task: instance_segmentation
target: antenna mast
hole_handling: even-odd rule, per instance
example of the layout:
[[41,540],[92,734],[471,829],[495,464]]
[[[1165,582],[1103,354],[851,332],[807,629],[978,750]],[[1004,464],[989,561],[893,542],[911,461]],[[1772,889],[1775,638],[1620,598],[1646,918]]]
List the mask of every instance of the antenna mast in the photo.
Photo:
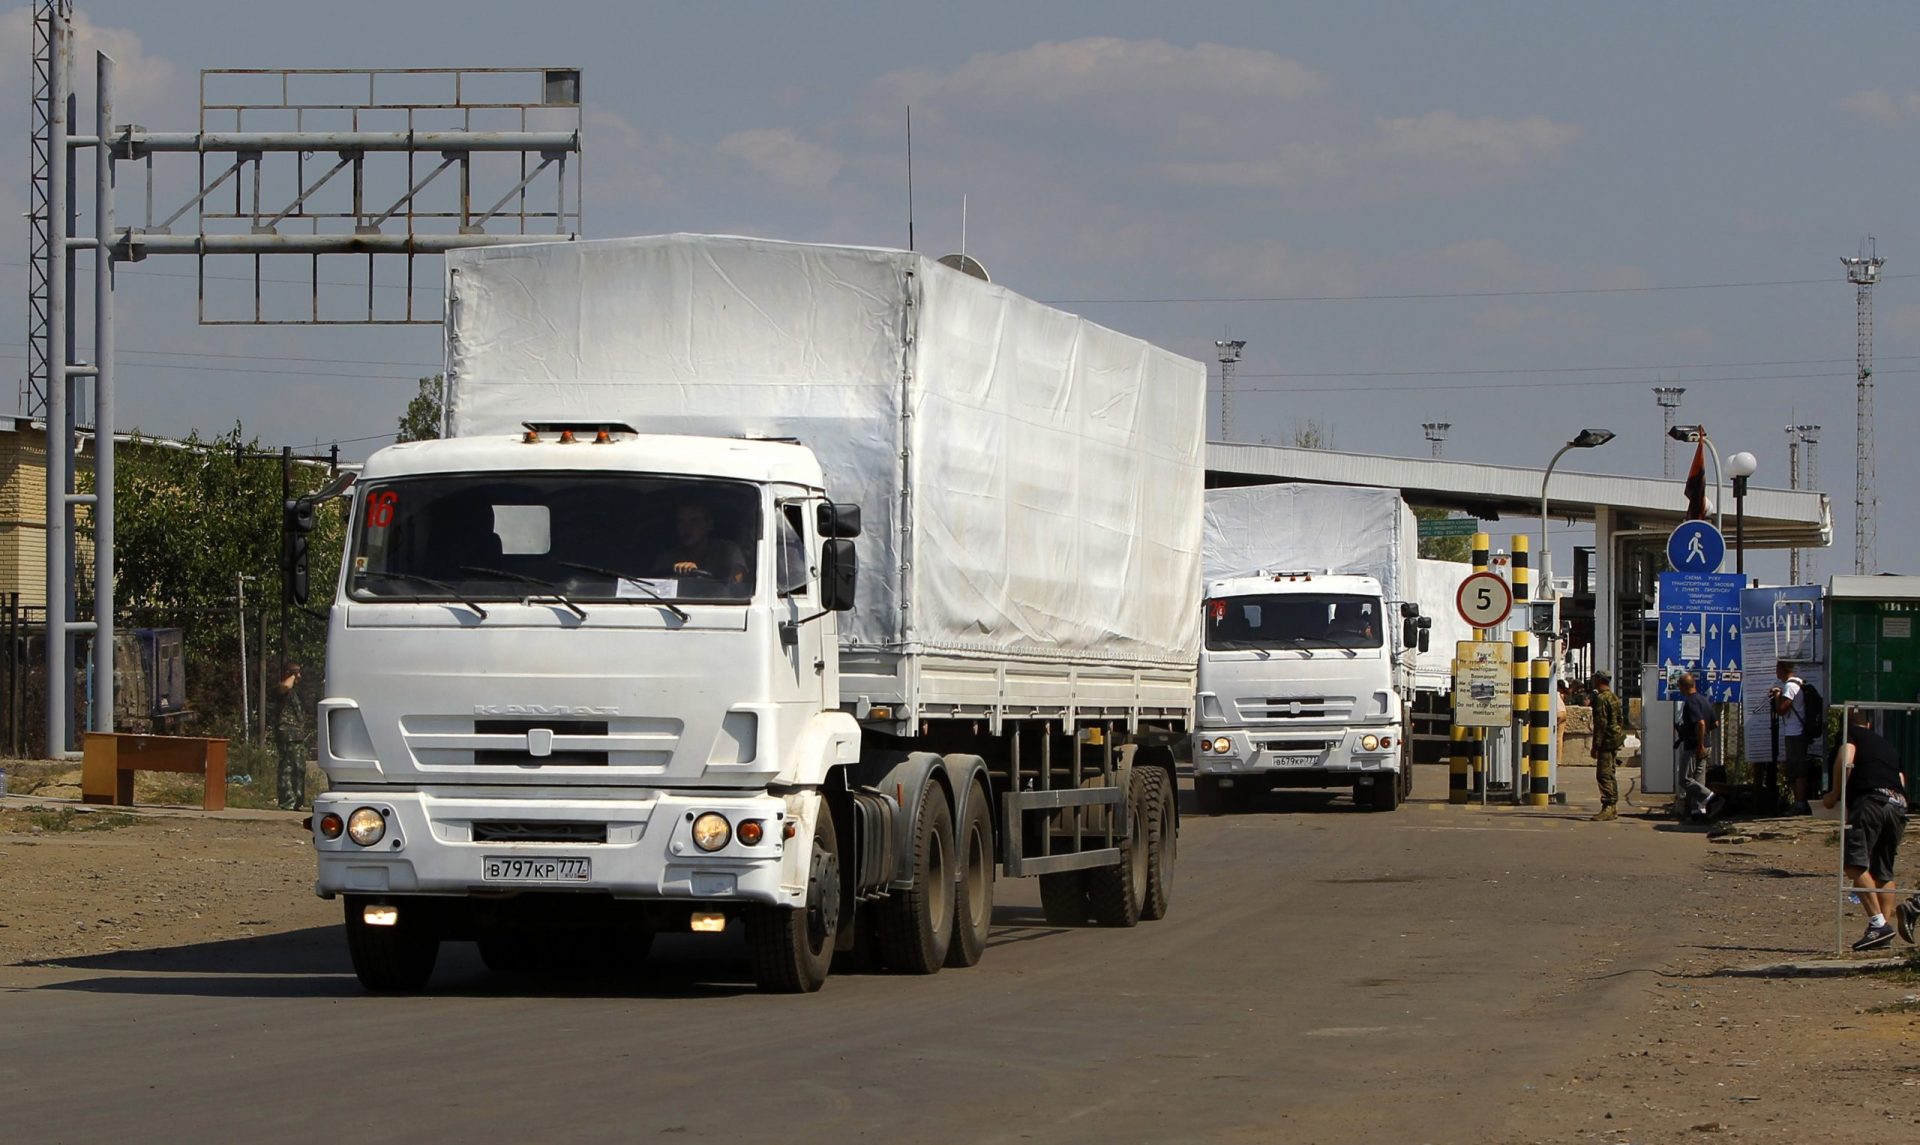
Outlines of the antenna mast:
[[1231,379],[1233,368],[1240,360],[1242,352],[1246,344],[1245,340],[1216,340],[1216,345],[1221,371],[1220,433],[1222,442],[1231,441]]
[[1426,438],[1431,444],[1431,457],[1435,459],[1441,458],[1443,454],[1443,444],[1452,423],[1446,422],[1430,422],[1421,424]]
[[[1789,488],[1818,490],[1818,436],[1822,427],[1817,424],[1796,424],[1785,427],[1788,438],[1789,466]],[[1797,547],[1790,550],[1790,584],[1801,584],[1803,571],[1808,579],[1814,578],[1815,553],[1809,552],[1803,556],[1803,551]]]
[[1686,391],[1684,387],[1656,386],[1653,391],[1663,416],[1662,452],[1663,468],[1663,478],[1670,479],[1674,477],[1673,440],[1671,433],[1677,422],[1677,413],[1682,397]]
[[1856,286],[1856,344],[1857,348],[1855,537],[1854,573],[1868,576],[1877,570],[1877,509],[1876,472],[1873,441],[1873,311],[1872,292],[1879,270],[1886,260],[1878,257],[1870,235],[1867,255],[1842,258],[1849,281]]

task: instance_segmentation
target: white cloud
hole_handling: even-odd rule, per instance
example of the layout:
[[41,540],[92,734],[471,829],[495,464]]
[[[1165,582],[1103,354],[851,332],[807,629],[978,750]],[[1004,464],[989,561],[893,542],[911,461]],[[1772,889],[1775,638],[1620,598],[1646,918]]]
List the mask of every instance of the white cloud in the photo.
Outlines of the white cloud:
[[1858,92],[1841,101],[1841,108],[1862,120],[1884,127],[1897,127],[1908,121],[1920,119],[1920,91],[1897,92],[1886,89],[1872,89]]
[[786,186],[803,189],[819,189],[831,182],[843,164],[842,156],[828,148],[803,139],[790,127],[741,131],[727,136],[716,145],[720,153],[739,159],[756,171]]

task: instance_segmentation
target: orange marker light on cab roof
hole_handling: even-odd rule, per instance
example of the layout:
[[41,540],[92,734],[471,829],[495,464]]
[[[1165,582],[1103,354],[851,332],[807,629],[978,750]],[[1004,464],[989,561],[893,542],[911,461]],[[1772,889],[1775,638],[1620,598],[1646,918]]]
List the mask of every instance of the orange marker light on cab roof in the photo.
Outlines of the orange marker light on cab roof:
[[601,428],[596,431],[595,442],[597,444],[611,443],[612,439],[611,433],[605,428]]
[[559,444],[572,444],[575,440],[575,436],[573,430],[569,429],[563,429],[560,435]]

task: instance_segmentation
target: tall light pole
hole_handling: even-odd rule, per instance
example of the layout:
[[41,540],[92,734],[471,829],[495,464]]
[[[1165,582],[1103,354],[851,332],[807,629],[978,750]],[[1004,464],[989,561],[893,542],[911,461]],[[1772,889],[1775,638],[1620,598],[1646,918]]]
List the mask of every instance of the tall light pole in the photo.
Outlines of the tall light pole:
[[[1653,391],[1663,416],[1663,432],[1669,439],[1677,418],[1677,411],[1681,404],[1681,399],[1686,391],[1684,387],[1656,386]],[[1673,478],[1673,456],[1671,446],[1664,438],[1662,443],[1663,461],[1663,478],[1669,479]]]
[[1733,479],[1732,491],[1736,507],[1735,551],[1736,557],[1736,572],[1744,577],[1744,499],[1747,493],[1748,480],[1757,470],[1757,459],[1752,453],[1743,451],[1731,456],[1728,460],[1728,471]]
[[1540,531],[1541,591],[1535,595],[1543,599],[1552,599],[1554,595],[1551,566],[1551,552],[1548,541],[1548,484],[1558,462],[1568,451],[1578,448],[1593,448],[1607,443],[1616,436],[1612,430],[1587,428],[1566,443],[1555,453],[1547,466],[1543,477],[1541,494]]
[[1240,360],[1242,352],[1246,344],[1245,340],[1216,340],[1221,373],[1220,435],[1223,442],[1231,441],[1231,379],[1233,368]]
[[1450,422],[1430,422],[1421,424],[1426,438],[1431,444],[1431,458],[1438,459],[1442,457],[1444,441],[1450,428]]

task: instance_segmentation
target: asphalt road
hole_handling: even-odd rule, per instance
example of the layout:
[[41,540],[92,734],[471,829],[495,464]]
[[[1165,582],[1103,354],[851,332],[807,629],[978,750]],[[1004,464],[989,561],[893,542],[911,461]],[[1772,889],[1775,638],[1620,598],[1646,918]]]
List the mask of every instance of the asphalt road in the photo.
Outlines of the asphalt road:
[[[979,967],[924,978],[843,974],[811,998],[756,995],[733,936],[664,938],[641,974],[584,981],[494,979],[466,944],[445,947],[429,997],[368,998],[353,981],[337,927],[0,970],[0,1138],[17,1141],[336,1139],[346,1141],[422,1140],[1351,1141],[1478,1141],[1530,1135],[1554,1120],[1541,1082],[1618,1034],[1638,972],[1664,963],[1681,937],[1658,901],[1699,865],[1700,838],[1637,825],[1581,823],[1571,810],[1486,812],[1417,801],[1392,815],[1361,813],[1329,795],[1279,798],[1263,813],[1184,821],[1173,915],[1128,932],[1047,927],[1030,881],[1001,881],[992,947]],[[1442,773],[1423,767],[1420,783],[1431,791]]]

